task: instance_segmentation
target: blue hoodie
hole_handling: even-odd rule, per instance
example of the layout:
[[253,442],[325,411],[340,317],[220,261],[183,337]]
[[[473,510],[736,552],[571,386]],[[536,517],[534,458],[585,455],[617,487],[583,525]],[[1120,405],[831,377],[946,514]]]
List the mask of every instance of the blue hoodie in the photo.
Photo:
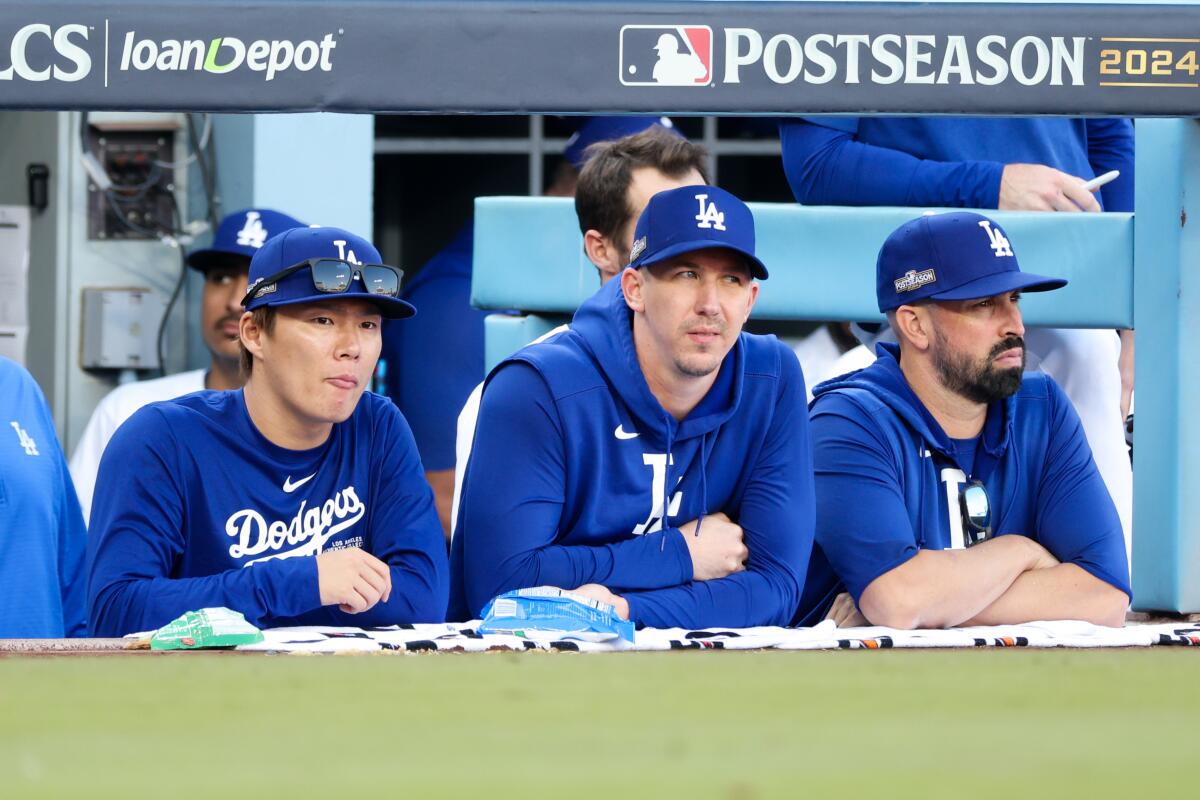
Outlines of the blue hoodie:
[[797,620],[800,625],[813,625],[823,617],[837,593],[848,590],[856,602],[871,581],[909,560],[921,549],[947,549],[962,536],[957,494],[964,479],[981,479],[990,495],[993,535],[1025,535],[1037,541],[1062,563],[1072,563],[1127,594],[1131,594],[1122,528],[1113,503],[1095,465],[1076,412],[1058,385],[1044,373],[1027,373],[1017,393],[1005,400],[992,403],[977,445],[951,440],[909,387],[900,368],[898,344],[878,344],[875,364],[816,386],[811,411],[815,476],[818,498],[816,543]]
[[[444,539],[412,437],[402,416],[388,399],[364,392],[349,419],[334,425],[326,443],[308,450],[289,450],[271,443],[253,424],[240,391],[200,392],[143,407],[119,428],[104,452],[99,469],[88,547],[90,617],[94,636],[115,636],[158,628],[187,611],[216,605],[235,609],[260,628],[296,625],[376,626],[443,620],[448,586]],[[361,614],[348,614],[320,602],[316,555],[345,547],[360,547],[391,566],[392,597]]]
[[[711,391],[683,421],[676,421],[651,394],[638,363],[632,335],[632,314],[625,303],[619,281],[613,280],[581,306],[568,330],[519,352],[493,370],[486,383],[464,482],[451,556],[451,620],[472,619],[492,596],[521,587],[553,585],[570,589],[592,582],[603,585],[628,600],[631,620],[650,627],[756,626],[786,624],[794,614],[812,543],[814,502],[803,378],[795,356],[774,338],[742,333],[721,366]],[[720,511],[742,526],[750,554],[746,571],[716,580],[694,582],[690,555],[678,525]]]

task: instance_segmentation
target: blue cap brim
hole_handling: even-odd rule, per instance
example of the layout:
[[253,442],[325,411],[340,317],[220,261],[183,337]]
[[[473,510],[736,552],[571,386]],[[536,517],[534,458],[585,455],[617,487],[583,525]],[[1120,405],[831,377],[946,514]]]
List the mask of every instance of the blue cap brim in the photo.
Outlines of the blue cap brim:
[[344,299],[362,300],[376,304],[379,308],[382,316],[387,319],[402,319],[415,316],[417,312],[416,308],[405,300],[384,295],[377,295],[361,292],[346,292],[342,293],[316,293],[307,296],[271,302],[268,294],[267,298],[257,298],[267,302],[253,302],[245,309],[250,310],[264,306],[272,306],[277,307],[297,304],[326,302]]
[[1014,291],[1038,292],[1053,290],[1067,286],[1068,280],[1043,276],[1016,271],[1008,271],[988,275],[945,291],[928,295],[929,299],[950,301],[957,300],[966,300],[989,297]]
[[631,264],[634,268],[639,268],[653,265],[673,257],[687,253],[707,249],[721,249],[733,251],[745,258],[752,275],[755,279],[764,280],[768,278],[768,272],[764,265],[754,254],[735,246],[710,239],[701,239],[677,243],[653,254],[649,258],[643,259]]
[[239,266],[247,271],[253,254],[207,248],[189,253],[186,259],[187,265],[191,268],[203,272],[219,267]]

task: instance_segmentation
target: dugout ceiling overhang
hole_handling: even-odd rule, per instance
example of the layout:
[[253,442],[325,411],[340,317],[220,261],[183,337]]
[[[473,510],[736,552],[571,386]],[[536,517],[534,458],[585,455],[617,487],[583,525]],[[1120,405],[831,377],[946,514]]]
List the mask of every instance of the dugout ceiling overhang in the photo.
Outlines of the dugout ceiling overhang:
[[691,2],[416,2],[379,0],[115,3],[20,0],[0,5],[0,108],[161,110],[524,113],[675,113],[734,114],[905,113],[1193,116],[1200,114],[1200,7],[1193,3],[1135,3]]

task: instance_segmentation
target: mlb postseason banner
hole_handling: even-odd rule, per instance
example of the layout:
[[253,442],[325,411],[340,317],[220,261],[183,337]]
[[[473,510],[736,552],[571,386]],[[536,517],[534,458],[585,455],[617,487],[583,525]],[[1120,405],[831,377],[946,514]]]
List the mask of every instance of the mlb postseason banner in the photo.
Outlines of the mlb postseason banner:
[[1187,2],[1159,5],[1147,3],[674,2],[459,2],[255,0],[241,2],[165,0],[155,3],[7,0],[0,8],[0,107],[254,111],[643,112],[761,114],[865,112],[1096,114],[1193,116],[1200,112],[1200,6]]

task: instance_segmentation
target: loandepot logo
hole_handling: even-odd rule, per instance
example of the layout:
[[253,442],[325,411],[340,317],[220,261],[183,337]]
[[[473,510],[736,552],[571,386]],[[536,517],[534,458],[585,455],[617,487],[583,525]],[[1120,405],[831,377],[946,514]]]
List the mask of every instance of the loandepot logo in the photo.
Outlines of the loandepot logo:
[[[729,85],[765,79],[774,84],[862,84],[996,85],[1013,82],[1025,86],[1086,85],[1084,74],[1087,37],[983,35],[979,36],[887,33],[881,35],[816,33],[801,37],[786,33],[764,34],[752,28],[724,28],[715,36],[709,26],[680,24],[663,26],[627,25],[620,29],[620,82],[627,86],[708,86],[718,82]],[[713,38],[723,38],[723,65],[714,61]]]
[[128,31],[124,37],[120,65],[120,71],[202,71],[214,74],[226,74],[242,68],[265,74],[264,79],[271,82],[278,74],[291,69],[306,72],[316,69],[326,72],[332,71],[332,54],[337,45],[334,33],[327,33],[320,41],[258,40],[247,42],[233,36],[218,36],[209,40],[139,39],[135,31]]

